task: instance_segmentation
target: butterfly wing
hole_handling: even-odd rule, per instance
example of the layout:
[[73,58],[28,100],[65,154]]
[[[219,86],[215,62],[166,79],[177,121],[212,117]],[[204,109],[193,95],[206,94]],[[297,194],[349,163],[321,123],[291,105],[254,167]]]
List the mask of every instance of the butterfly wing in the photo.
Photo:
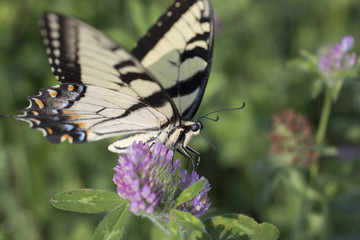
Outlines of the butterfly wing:
[[182,119],[189,120],[194,116],[199,106],[204,93],[210,70],[212,58],[213,40],[213,30],[214,26],[211,6],[209,0],[177,0],[160,18],[138,42],[132,53],[147,70],[151,72],[166,90],[176,105]]
[[91,141],[113,136],[142,132],[160,131],[162,127],[169,124],[179,124],[179,114],[171,99],[161,86],[141,65],[131,54],[94,28],[76,19],[66,17],[53,13],[44,13],[41,19],[42,34],[47,48],[47,53],[52,71],[56,78],[60,81],[60,85],[42,89],[39,95],[29,97],[30,105],[18,119],[29,121],[32,127],[43,131],[46,138],[52,142],[59,142],[67,139],[72,142],[78,142]]

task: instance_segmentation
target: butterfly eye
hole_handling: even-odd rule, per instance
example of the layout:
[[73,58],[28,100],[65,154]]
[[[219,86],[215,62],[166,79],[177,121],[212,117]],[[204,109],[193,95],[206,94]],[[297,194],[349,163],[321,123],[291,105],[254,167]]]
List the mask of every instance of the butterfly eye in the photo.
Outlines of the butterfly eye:
[[194,132],[198,131],[200,128],[200,124],[199,123],[195,123],[191,126],[191,130]]

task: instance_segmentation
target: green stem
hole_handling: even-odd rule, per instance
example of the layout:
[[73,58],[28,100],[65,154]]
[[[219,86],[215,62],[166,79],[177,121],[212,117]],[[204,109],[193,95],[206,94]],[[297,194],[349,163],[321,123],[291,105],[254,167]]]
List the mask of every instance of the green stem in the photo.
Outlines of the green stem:
[[[324,145],[324,141],[328,124],[331,110],[332,102],[332,94],[333,88],[329,87],[327,87],[325,95],[324,103],[321,114],[317,132],[316,135],[316,145],[319,149],[320,148]],[[319,171],[319,166],[318,162],[312,165],[310,169],[310,178],[311,184],[315,184]]]
[[331,110],[332,100],[332,91],[333,89],[329,87],[327,87],[324,103],[322,110],[319,124],[318,129],[316,135],[316,143],[318,147],[321,147],[324,143],[324,141],[328,124]]

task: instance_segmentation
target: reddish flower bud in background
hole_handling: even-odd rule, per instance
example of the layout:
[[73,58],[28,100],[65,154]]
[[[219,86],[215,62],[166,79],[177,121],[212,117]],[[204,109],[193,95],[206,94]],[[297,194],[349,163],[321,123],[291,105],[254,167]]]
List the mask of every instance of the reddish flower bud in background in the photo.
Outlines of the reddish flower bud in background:
[[271,143],[270,155],[275,155],[293,164],[305,167],[309,167],[313,163],[317,161],[321,153],[315,150],[315,140],[313,136],[311,127],[306,117],[301,114],[295,112],[291,109],[287,108],[278,113],[273,115],[273,121],[269,136]]

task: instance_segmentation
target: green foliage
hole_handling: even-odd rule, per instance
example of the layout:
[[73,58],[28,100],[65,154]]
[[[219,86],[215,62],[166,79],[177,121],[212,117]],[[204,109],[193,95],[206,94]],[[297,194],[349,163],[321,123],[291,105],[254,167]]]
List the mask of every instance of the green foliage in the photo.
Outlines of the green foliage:
[[228,239],[251,240],[274,240],[278,239],[279,235],[279,230],[271,224],[265,223],[259,224],[251,218],[244,215],[236,214],[228,214],[220,216],[214,217],[204,222],[206,226],[207,231],[210,235],[215,236],[215,239]]
[[173,214],[170,214],[169,225],[170,239],[177,240],[181,240],[182,238],[181,232],[179,227],[176,222],[175,218]]
[[[174,225],[172,228],[174,232],[180,228],[184,228],[187,233],[186,239],[217,239],[228,240],[232,239],[245,240],[277,240],[279,236],[279,230],[271,224],[265,223],[259,224],[251,218],[244,215],[236,214],[229,214],[217,216],[207,219],[202,223],[193,216],[188,213],[175,210],[172,210],[172,214],[174,214],[175,220],[178,224],[177,229],[174,223],[174,220],[170,220],[170,225]],[[174,235],[174,239],[178,239],[178,235]]]
[[183,191],[177,199],[175,205],[176,206],[178,206],[190,200],[204,188],[206,184],[206,180],[204,179],[200,179],[200,180],[190,186]]
[[129,210],[129,205],[127,204],[123,204],[113,210],[109,213],[104,218],[96,229],[93,239],[94,240],[117,240],[122,239],[126,225],[128,221]]
[[187,212],[179,211],[174,209],[172,210],[171,210],[170,214],[173,214],[176,219],[176,220],[180,226],[182,226],[188,230],[191,231],[198,231],[203,232],[205,231],[205,227],[201,221],[199,219]]
[[[268,223],[258,224],[252,219],[245,216],[233,214],[229,214],[222,216],[216,216],[206,220],[204,223],[199,219],[187,212],[172,209],[169,214],[169,224],[165,220],[164,216],[146,216],[150,219],[164,230],[169,235],[171,240],[177,240],[185,238],[190,239],[248,239],[253,240],[257,239],[272,240],[276,240],[279,234],[277,229]],[[82,213],[97,213],[107,211],[106,215],[96,229],[93,238],[95,240],[107,239],[116,240],[122,239],[124,235],[128,221],[129,211],[129,203],[121,198],[115,193],[102,190],[92,189],[80,189],[60,193],[56,195],[51,199],[51,203],[57,208],[64,210]],[[206,180],[200,180],[190,186],[178,197],[183,200],[176,199],[180,204],[190,200],[205,186]]]
[[109,211],[105,217],[100,223],[96,229],[93,239],[98,240],[104,239],[111,240],[115,240],[122,239],[128,221],[129,209],[129,203],[125,200],[119,197],[116,193],[95,189],[78,189],[80,190],[75,190],[63,192],[56,195],[50,200],[54,207],[64,210],[82,213],[96,213]]
[[97,213],[107,211],[116,207],[123,204],[127,203],[127,201],[119,197],[117,193],[109,192],[104,190],[92,189],[81,189],[79,190],[73,190],[60,193],[54,196],[50,201],[54,207],[64,210],[85,213]]

